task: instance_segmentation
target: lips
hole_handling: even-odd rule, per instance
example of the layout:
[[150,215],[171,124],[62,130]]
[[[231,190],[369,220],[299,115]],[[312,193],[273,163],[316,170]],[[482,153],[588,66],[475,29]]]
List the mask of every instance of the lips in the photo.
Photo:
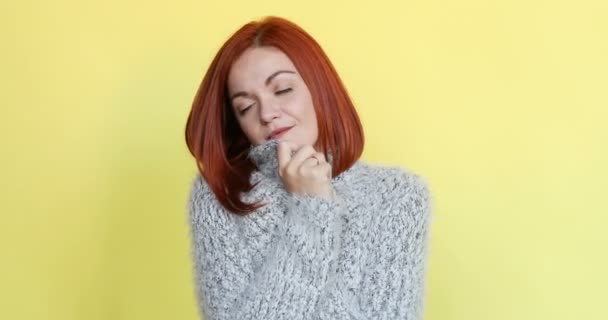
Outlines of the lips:
[[269,139],[275,139],[279,138],[289,130],[293,127],[284,127],[282,128],[281,128],[274,130],[268,138]]

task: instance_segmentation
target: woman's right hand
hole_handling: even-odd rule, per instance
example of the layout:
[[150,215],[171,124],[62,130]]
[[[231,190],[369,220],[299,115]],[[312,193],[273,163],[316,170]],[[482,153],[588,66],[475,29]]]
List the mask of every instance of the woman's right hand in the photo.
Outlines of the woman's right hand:
[[316,195],[330,200],[335,198],[335,192],[331,183],[332,177],[332,169],[331,164],[326,161],[324,154],[315,150],[312,146],[308,145],[298,148],[294,143],[287,140],[283,140],[278,143],[277,152],[279,168],[279,174],[287,191],[293,193],[312,195]]

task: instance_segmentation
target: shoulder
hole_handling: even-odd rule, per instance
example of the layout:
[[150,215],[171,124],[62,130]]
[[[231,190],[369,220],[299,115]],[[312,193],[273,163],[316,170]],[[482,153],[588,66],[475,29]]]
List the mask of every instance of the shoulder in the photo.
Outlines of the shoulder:
[[187,206],[190,222],[194,226],[216,226],[219,224],[225,224],[229,223],[230,216],[223,206],[222,206],[206,181],[198,172],[191,181],[190,192],[188,199]]
[[361,160],[359,160],[356,165],[357,167],[355,177],[350,180],[356,180],[357,184],[363,186],[364,191],[369,191],[376,190],[385,195],[397,197],[414,194],[423,197],[428,197],[430,193],[429,183],[425,177],[405,167],[394,165],[385,165],[377,164]]
[[384,208],[391,212],[406,212],[410,215],[418,219],[424,219],[430,214],[431,198],[431,192],[429,183],[425,177],[405,167],[393,165],[383,165],[360,161],[358,165],[359,167],[355,185],[359,186],[359,196],[369,198],[374,204],[380,208]]
[[197,173],[191,181],[189,199],[188,203],[190,207],[199,205],[203,202],[207,202],[211,197],[212,192],[210,188],[204,178],[198,173]]

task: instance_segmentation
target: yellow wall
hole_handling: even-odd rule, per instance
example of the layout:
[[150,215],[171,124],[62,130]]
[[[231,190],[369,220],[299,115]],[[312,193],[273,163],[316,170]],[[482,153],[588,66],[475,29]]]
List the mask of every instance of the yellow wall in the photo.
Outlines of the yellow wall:
[[605,303],[608,265],[606,255],[608,164],[608,6],[606,1],[481,1],[324,1],[158,1],[14,1],[0,5],[2,85],[0,128],[1,146],[0,319],[195,319],[197,313],[191,276],[185,202],[195,168],[183,141],[184,125],[193,95],[214,53],[229,34],[251,19],[274,13],[292,19],[315,36],[333,60],[360,111],[367,134],[365,160],[402,165],[426,176],[431,183],[435,206],[429,271],[426,319],[532,319],[608,319]]

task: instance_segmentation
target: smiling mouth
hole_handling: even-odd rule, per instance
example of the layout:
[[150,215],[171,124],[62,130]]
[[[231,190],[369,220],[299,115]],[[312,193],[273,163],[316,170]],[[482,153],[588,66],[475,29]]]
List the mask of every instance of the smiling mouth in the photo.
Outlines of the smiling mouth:
[[279,138],[287,132],[293,128],[294,127],[289,127],[279,132],[268,137],[268,139],[275,139]]

